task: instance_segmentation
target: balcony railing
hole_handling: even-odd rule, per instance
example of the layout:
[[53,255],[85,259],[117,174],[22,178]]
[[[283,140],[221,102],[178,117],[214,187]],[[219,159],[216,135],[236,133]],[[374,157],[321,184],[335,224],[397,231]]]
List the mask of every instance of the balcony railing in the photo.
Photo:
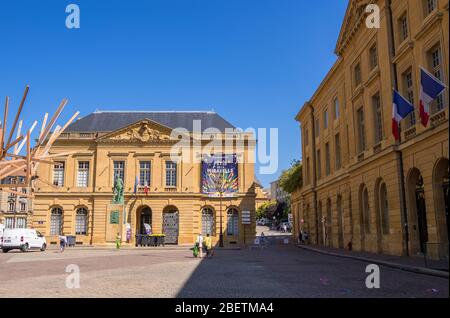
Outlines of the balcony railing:
[[430,120],[430,122],[432,126],[436,126],[445,121],[446,119],[446,114],[445,109],[443,109],[436,113],[431,115]]
[[408,140],[414,137],[415,135],[416,137],[416,127],[414,126],[411,127],[405,130],[404,137],[405,135],[405,140]]

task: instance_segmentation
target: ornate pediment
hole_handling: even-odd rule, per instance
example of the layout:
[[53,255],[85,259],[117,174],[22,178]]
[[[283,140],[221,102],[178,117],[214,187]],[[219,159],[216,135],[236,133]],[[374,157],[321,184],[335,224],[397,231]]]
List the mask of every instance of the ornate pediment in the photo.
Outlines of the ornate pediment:
[[112,132],[105,135],[99,138],[98,141],[123,142],[166,142],[171,140],[170,137],[171,129],[156,122],[146,119]]
[[341,56],[343,51],[348,43],[364,21],[367,15],[366,10],[367,5],[376,3],[376,0],[351,0],[348,5],[337,43],[336,45],[335,52],[337,55]]

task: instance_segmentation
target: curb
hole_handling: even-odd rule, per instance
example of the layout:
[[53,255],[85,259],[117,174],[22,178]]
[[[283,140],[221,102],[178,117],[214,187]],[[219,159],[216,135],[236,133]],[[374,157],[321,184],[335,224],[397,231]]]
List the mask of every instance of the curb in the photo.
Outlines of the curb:
[[444,271],[425,268],[421,267],[406,265],[376,259],[357,256],[351,255],[347,255],[325,251],[315,248],[298,245],[296,246],[302,249],[333,256],[353,259],[376,264],[383,265],[389,267],[411,272],[427,275],[439,277],[444,278],[449,278],[449,273]]

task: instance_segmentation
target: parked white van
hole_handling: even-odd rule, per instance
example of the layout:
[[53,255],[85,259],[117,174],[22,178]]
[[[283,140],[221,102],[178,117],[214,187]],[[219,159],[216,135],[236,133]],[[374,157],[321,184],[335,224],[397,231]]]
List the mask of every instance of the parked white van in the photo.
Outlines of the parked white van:
[[2,250],[5,254],[10,250],[15,249],[19,249],[25,252],[31,249],[38,249],[42,251],[46,251],[47,244],[44,236],[39,232],[33,229],[4,229],[3,236],[1,239],[2,243]]
[[3,238],[2,240],[3,236],[4,226],[3,224],[0,224],[0,247],[2,246]]

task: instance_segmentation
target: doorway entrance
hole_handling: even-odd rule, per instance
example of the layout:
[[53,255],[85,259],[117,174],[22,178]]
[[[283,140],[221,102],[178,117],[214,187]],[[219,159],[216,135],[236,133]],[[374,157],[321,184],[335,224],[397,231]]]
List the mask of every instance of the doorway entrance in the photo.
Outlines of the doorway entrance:
[[136,221],[137,226],[136,231],[137,234],[147,234],[148,229],[152,227],[152,212],[151,208],[147,206],[144,206],[137,209],[137,223]]
[[428,241],[428,234],[427,223],[426,208],[424,190],[424,186],[423,179],[421,175],[419,175],[416,184],[415,192],[415,196],[417,212],[417,220],[419,239],[420,253],[426,253],[426,244]]
[[165,244],[178,244],[179,226],[179,212],[177,208],[175,207],[168,207],[164,210],[163,215],[163,225],[162,223],[163,234],[165,234]]

